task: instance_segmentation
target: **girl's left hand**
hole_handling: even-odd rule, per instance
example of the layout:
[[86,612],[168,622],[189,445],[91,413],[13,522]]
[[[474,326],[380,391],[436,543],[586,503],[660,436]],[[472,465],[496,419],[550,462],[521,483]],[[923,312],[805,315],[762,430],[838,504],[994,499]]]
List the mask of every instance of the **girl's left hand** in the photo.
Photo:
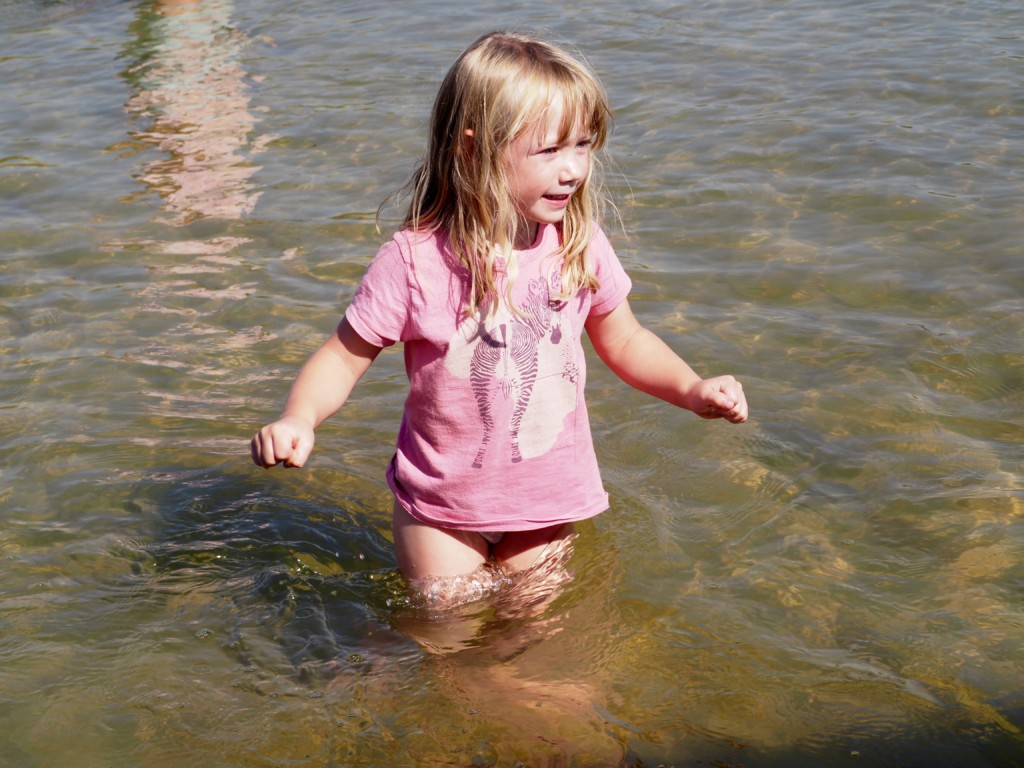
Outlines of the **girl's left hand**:
[[692,388],[687,407],[699,416],[706,419],[722,418],[732,423],[742,423],[748,418],[748,407],[741,383],[732,376],[726,375],[702,380]]

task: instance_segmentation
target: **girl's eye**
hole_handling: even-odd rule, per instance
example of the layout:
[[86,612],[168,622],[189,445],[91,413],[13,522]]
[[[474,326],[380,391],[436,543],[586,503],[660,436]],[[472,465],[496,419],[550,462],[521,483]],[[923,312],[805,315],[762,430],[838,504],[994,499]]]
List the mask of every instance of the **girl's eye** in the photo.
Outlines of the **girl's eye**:
[[[562,148],[562,146],[555,145],[541,147],[537,152],[541,155],[556,155]],[[593,142],[592,138],[588,137],[588,138],[577,141],[574,147],[578,150],[584,150],[589,148]],[[568,145],[563,145],[567,147]]]

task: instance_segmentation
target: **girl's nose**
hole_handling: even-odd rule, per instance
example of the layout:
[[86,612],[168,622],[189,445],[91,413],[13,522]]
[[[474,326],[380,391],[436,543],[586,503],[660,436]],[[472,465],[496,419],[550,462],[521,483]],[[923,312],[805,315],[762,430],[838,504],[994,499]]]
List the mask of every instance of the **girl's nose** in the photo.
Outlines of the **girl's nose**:
[[562,168],[560,175],[560,182],[567,183],[577,181],[582,177],[583,171],[583,163],[580,158],[574,154],[567,158]]

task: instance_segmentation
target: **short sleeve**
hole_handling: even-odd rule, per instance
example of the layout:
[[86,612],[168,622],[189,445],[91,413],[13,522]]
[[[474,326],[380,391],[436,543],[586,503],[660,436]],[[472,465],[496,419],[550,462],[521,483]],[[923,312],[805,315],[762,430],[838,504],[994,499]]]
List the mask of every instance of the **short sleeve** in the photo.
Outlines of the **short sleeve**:
[[603,230],[595,226],[588,254],[600,285],[599,289],[593,293],[589,315],[601,315],[609,313],[626,299],[631,289],[631,280],[620,262]]
[[349,325],[366,341],[377,346],[385,347],[403,339],[407,328],[410,302],[409,270],[405,257],[397,240],[393,239],[382,246],[367,269],[353,298],[345,313]]

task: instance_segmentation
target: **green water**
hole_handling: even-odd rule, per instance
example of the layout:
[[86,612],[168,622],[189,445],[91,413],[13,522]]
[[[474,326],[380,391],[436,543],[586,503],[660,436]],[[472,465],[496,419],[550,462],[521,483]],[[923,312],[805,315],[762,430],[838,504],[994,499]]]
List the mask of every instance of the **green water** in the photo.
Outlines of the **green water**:
[[[385,766],[444,765],[1024,766],[1024,483],[1024,260],[1022,254],[1024,8],[1015,2],[730,2],[456,7],[443,3],[105,2],[0,1],[0,466],[0,764],[14,766]],[[612,509],[580,528],[567,587],[532,615],[493,601],[433,620],[410,608],[393,563],[385,474],[406,390],[400,351],[383,354],[341,414],[320,430],[315,458],[304,471],[258,471],[247,457],[250,434],[277,412],[298,366],[334,326],[379,241],[373,213],[416,164],[434,87],[454,56],[480,33],[501,25],[535,30],[577,44],[606,82],[616,113],[609,180],[622,217],[611,236],[634,281],[633,310],[703,373],[733,372],[745,382],[753,417],[742,427],[704,422],[627,389],[594,359],[588,388],[594,431]],[[430,642],[461,649],[444,657],[427,652]]]

